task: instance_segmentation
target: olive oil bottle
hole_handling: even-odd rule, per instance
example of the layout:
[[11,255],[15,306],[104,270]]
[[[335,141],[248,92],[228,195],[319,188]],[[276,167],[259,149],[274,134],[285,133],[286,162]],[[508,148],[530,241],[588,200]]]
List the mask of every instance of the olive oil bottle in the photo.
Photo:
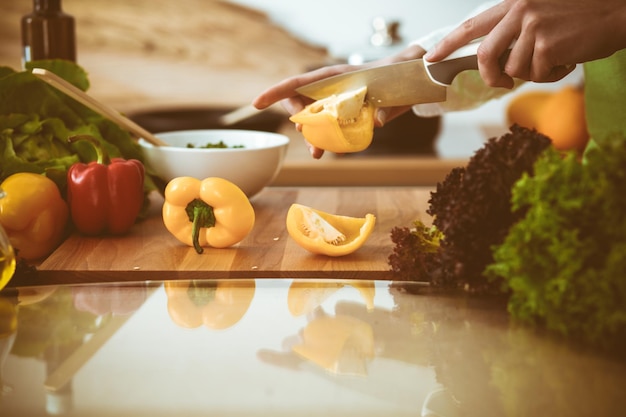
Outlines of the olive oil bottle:
[[[8,236],[0,224],[0,290],[5,287],[14,274],[16,267],[16,260],[15,253],[12,247]],[[0,187],[0,199],[5,196],[5,192]]]
[[75,17],[63,12],[61,6],[61,0],[33,0],[33,12],[22,17],[21,24],[23,55],[23,63],[35,60],[46,59],[64,59],[76,62]]

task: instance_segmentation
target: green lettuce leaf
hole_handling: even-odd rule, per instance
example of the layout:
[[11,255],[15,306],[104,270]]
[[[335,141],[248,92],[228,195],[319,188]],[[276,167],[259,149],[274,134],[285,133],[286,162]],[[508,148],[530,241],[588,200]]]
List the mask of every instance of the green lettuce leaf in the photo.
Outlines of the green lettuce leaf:
[[[0,67],[0,182],[13,173],[22,172],[31,172],[45,174],[54,180],[64,194],[66,184],[65,173],[72,164],[78,162],[86,163],[95,160],[96,156],[90,145],[80,142],[69,144],[66,139],[74,135],[89,135],[98,140],[109,156],[145,161],[141,148],[127,131],[36,77],[30,71],[34,67],[48,69],[85,92],[89,87],[88,76],[84,69],[72,62],[63,60],[42,60],[28,63],[25,71],[19,72],[7,67]],[[151,191],[162,188],[161,184],[157,187],[154,174],[146,166],[145,190],[147,196]]]
[[626,348],[626,227],[626,148],[623,136],[617,135],[607,139],[603,145],[587,152],[583,164],[572,154],[564,157],[555,150],[546,151],[535,164],[534,175],[524,175],[513,187],[513,205],[515,210],[527,210],[525,217],[514,225],[503,243],[494,248],[494,263],[487,268],[487,274],[496,279],[502,277],[507,288],[511,293],[508,308],[514,318],[524,322],[538,323],[559,334],[581,340],[598,347],[624,352]]

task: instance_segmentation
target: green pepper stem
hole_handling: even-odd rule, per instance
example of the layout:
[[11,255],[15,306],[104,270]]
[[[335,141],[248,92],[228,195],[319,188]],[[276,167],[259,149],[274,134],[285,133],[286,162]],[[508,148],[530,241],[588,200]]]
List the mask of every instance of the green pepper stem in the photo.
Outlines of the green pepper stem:
[[187,214],[190,222],[192,222],[192,239],[193,245],[197,253],[199,254],[203,253],[203,249],[199,243],[199,234],[201,229],[204,228],[214,227],[216,222],[213,207],[206,203],[200,199],[194,199],[185,208]]
[[109,165],[110,161],[109,155],[98,140],[92,136],[87,134],[80,134],[78,135],[71,136],[67,139],[69,143],[74,143],[78,141],[83,140],[89,142],[93,147],[96,153],[97,161],[98,164],[102,164]]
[[214,300],[218,284],[214,281],[198,281],[194,280],[191,281],[188,289],[187,294],[190,300],[198,307],[202,307],[208,304]]

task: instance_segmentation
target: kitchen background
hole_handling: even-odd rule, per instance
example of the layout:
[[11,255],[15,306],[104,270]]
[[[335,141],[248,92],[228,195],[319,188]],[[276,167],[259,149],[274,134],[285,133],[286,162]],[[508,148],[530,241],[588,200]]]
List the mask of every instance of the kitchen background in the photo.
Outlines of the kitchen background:
[[389,0],[385,1],[375,0],[320,0],[309,4],[287,0],[232,0],[232,2],[252,7],[267,13],[275,23],[287,29],[296,36],[309,42],[326,47],[332,55],[343,57],[367,49],[372,30],[372,21],[378,16],[390,21],[395,21],[400,24],[399,33],[405,43],[441,27],[460,21],[484,0],[441,0],[436,2],[424,0]]
[[[289,0],[181,0],[174,2],[163,0],[63,0],[63,10],[76,18],[78,63],[88,71],[91,83],[90,94],[125,113],[142,110],[195,105],[238,106],[249,103],[259,92],[283,78],[323,65],[357,56],[367,59],[391,53],[419,36],[445,25],[458,22],[479,4],[481,0],[443,0],[435,2],[422,0],[317,0],[313,2],[296,2]],[[465,157],[482,144],[485,137],[498,134],[505,129],[504,110],[508,97],[490,103],[476,110],[445,115],[438,140],[440,155],[444,157]],[[21,62],[20,17],[32,10],[32,0],[0,0],[0,64],[20,68]],[[370,39],[374,33],[372,22],[377,16],[398,24],[397,32],[401,40],[392,46],[372,47]],[[564,82],[580,75],[578,71]]]

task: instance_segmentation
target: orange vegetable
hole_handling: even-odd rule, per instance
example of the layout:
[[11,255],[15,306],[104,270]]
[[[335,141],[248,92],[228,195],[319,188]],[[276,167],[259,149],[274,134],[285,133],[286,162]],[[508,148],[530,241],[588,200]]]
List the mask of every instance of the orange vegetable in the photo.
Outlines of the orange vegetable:
[[589,135],[586,122],[584,95],[582,88],[571,85],[567,85],[555,91],[539,90],[527,91],[516,96],[509,103],[506,110],[508,124],[516,124],[530,129],[534,129],[551,139],[554,147],[562,151],[574,150],[580,152],[584,150],[589,140]]
[[548,98],[552,96],[553,92],[545,90],[534,90],[521,93],[511,99],[506,108],[506,117],[509,125],[516,124],[531,129],[536,129],[537,121],[539,115]]
[[589,134],[587,129],[584,96],[582,89],[572,86],[566,86],[555,93],[546,100],[537,119],[536,126],[537,130],[551,139],[554,147],[558,150],[566,151],[569,150],[575,150],[582,154],[589,140]]

